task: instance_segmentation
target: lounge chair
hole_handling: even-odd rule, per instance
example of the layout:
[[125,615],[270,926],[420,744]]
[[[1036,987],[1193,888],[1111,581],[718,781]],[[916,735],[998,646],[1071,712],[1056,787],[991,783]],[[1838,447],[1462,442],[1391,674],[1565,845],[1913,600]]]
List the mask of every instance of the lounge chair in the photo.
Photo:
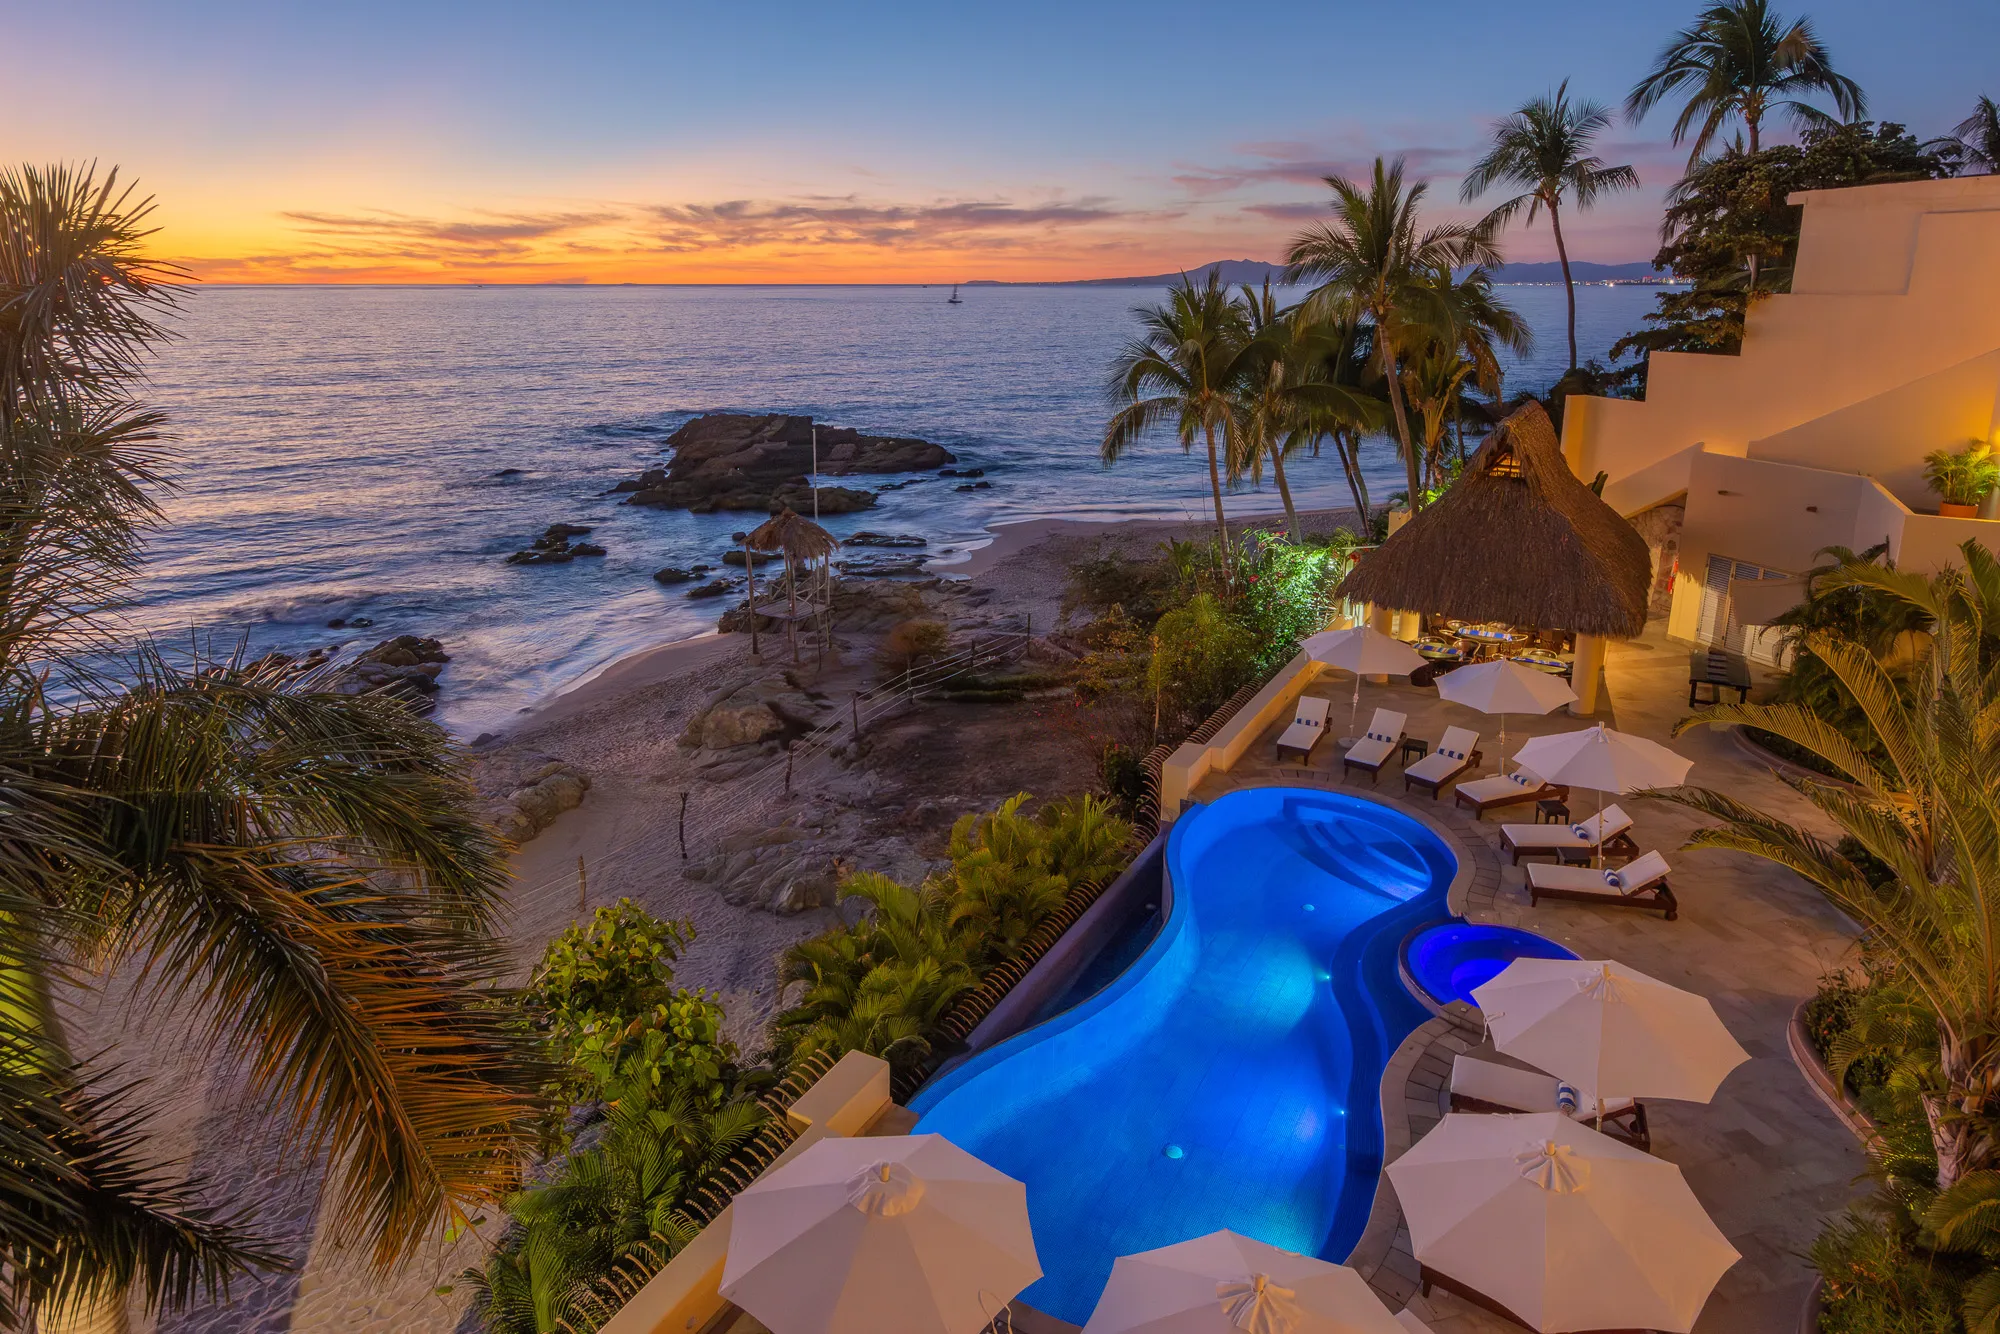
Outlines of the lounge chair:
[[1678,904],[1666,879],[1670,869],[1662,854],[1655,849],[1640,856],[1618,870],[1532,863],[1527,868],[1532,903],[1537,904],[1544,898],[1594,903],[1664,912],[1664,920],[1676,920]]
[[1518,767],[1513,773],[1459,783],[1455,789],[1455,804],[1460,807],[1472,809],[1477,820],[1486,810],[1549,799],[1567,801],[1570,789],[1565,785],[1549,784],[1533,771]]
[[[1539,1071],[1504,1064],[1461,1053],[1454,1058],[1450,1092],[1450,1110],[1454,1112],[1489,1113],[1543,1112],[1558,1109],[1558,1080]],[[1630,1098],[1605,1103],[1602,1130],[1649,1152],[1650,1136],[1644,1105]],[[1594,1105],[1584,1105],[1574,1113],[1574,1119],[1596,1125],[1598,1113]]]
[[1276,741],[1277,760],[1283,762],[1288,752],[1296,753],[1302,763],[1309,762],[1312,749],[1323,736],[1330,703],[1329,699],[1313,696],[1302,696],[1298,702],[1293,722]]
[[1377,707],[1368,727],[1367,733],[1343,754],[1343,779],[1350,768],[1370,773],[1372,781],[1378,776],[1381,767],[1395,751],[1405,736],[1406,715]]
[[1476,767],[1481,759],[1481,752],[1476,748],[1479,738],[1478,734],[1465,728],[1449,727],[1435,748],[1422,759],[1404,769],[1406,792],[1413,786],[1425,787],[1435,800],[1442,786],[1470,768]]
[[1587,820],[1573,825],[1521,823],[1507,823],[1502,826],[1502,847],[1510,852],[1513,864],[1518,865],[1523,856],[1553,856],[1559,858],[1565,853],[1589,854],[1597,850],[1601,842],[1613,840],[1626,833],[1632,825],[1632,819],[1615,804]]

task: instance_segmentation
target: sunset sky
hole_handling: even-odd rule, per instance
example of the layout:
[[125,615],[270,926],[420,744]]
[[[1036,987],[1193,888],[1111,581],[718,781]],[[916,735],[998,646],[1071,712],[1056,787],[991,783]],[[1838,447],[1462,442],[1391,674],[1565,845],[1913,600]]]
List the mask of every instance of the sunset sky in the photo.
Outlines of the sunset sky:
[[[1222,257],[1273,258],[1325,194],[1319,176],[1364,171],[1372,155],[1403,152],[1453,212],[1458,178],[1492,118],[1568,76],[1575,92],[1616,104],[1693,4],[1677,0],[1208,4],[1010,3],[1005,5],[568,3],[108,3],[12,4],[0,22],[12,50],[0,88],[0,151],[10,160],[91,159],[118,166],[159,197],[160,251],[216,282],[804,282],[1050,279],[1155,272]],[[1980,91],[2000,96],[2000,5],[1988,0],[1812,0],[1809,10],[1840,67],[1868,90],[1872,113],[1934,136],[1968,113]],[[1632,127],[1619,123],[1603,146],[1610,160],[1635,164],[1648,187],[1574,223],[1572,257],[1614,262],[1652,257],[1660,192],[1686,159],[1666,143],[1669,112]],[[1508,236],[1510,259],[1552,258],[1546,226]]]

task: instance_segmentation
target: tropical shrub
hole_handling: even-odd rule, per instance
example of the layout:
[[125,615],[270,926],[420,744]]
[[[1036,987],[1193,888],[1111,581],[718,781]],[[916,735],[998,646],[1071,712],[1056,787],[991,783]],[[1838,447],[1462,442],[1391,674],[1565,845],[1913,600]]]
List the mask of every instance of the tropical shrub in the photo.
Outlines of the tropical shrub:
[[2000,896],[2000,696],[2000,560],[1970,541],[1960,549],[1965,565],[1927,578],[1852,560],[1828,577],[1830,584],[1867,590],[1916,607],[1931,626],[1909,660],[1907,693],[1867,648],[1821,631],[1805,631],[1804,642],[1856,701],[1870,745],[1862,745],[1804,706],[1786,704],[1714,705],[1682,723],[1731,722],[1757,726],[1814,753],[1852,787],[1800,781],[1796,788],[1852,842],[1836,844],[1717,792],[1685,787],[1664,794],[1720,820],[1694,834],[1689,845],[1731,848],[1774,860],[1807,878],[1863,927],[1870,955],[1870,981],[1827,1046],[1833,1070],[1845,1080],[1863,1056],[1883,1061],[1882,1097],[1864,1103],[1883,1131],[1876,1155],[1888,1222],[1868,1233],[1854,1222],[1835,1224],[1824,1239],[1829,1287],[1846,1283],[1854,1329],[1930,1327],[1890,1320],[1930,1318],[1905,1301],[1903,1256],[1935,1253],[1935,1272],[1965,1275],[1962,1312],[1968,1328],[1985,1331],[2000,1325]]
[[1240,620],[1227,614],[1215,596],[1202,592],[1183,606],[1162,616],[1155,629],[1147,682],[1159,705],[1163,727],[1185,734],[1255,676],[1259,646],[1253,632]]
[[723,1011],[707,993],[675,987],[673,965],[696,937],[691,922],[658,919],[624,898],[552,941],[521,997],[530,1022],[541,1034],[553,1072],[548,1095],[560,1113],[580,1104],[586,1122],[566,1151],[543,1167],[536,1182],[505,1201],[510,1223],[483,1267],[463,1275],[492,1334],[547,1334],[563,1321],[588,1327],[577,1300],[625,1258],[644,1246],[655,1259],[672,1254],[699,1229],[680,1212],[690,1191],[729,1162],[759,1130],[766,1113],[754,1096],[763,1073],[743,1070],[722,1030]]
[[1097,797],[1081,796],[1049,803],[1032,816],[1021,813],[1028,794],[1019,794],[989,813],[962,816],[951,833],[949,870],[910,888],[872,871],[849,875],[840,886],[841,901],[860,900],[871,910],[859,921],[795,945],[780,960],[781,982],[802,985],[797,1001],[773,1021],[775,1059],[787,1065],[812,1052],[862,1050],[880,1056],[900,1070],[917,1070],[934,1054],[938,1026],[955,1002],[997,964],[1016,956],[1029,935],[1063,904],[1074,887],[1115,875],[1130,854],[1131,827]]

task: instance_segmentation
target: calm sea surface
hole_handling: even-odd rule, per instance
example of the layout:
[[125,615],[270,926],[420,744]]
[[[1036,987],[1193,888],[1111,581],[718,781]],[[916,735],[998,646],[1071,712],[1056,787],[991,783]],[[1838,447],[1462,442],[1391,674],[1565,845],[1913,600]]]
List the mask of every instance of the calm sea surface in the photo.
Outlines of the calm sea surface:
[[[157,360],[151,394],[173,419],[182,457],[167,526],[153,537],[136,620],[157,634],[294,650],[410,632],[439,636],[453,655],[438,717],[465,735],[497,726],[531,701],[627,651],[709,630],[720,607],[654,584],[654,569],[716,560],[754,515],[701,515],[625,506],[607,488],[662,459],[661,440],[688,416],[710,409],[800,412],[834,424],[934,439],[986,473],[993,489],[961,494],[938,478],[883,495],[875,510],[826,521],[837,535],[864,528],[925,534],[933,552],[982,542],[991,523],[1030,518],[1197,515],[1205,501],[1206,469],[1163,438],[1107,472],[1096,459],[1106,364],[1133,327],[1130,307],[1159,294],[1134,288],[970,287],[958,307],[938,287],[496,288],[215,288],[194,292],[179,326],[183,337]],[[1564,366],[1560,287],[1500,288],[1539,332],[1538,349],[1509,370],[1509,390],[1546,387]],[[1654,304],[1651,289],[1590,287],[1578,290],[1580,348],[1599,357]],[[591,525],[609,557],[541,568],[507,567],[502,558],[557,520]],[[1332,455],[1288,468],[1301,506],[1348,503]],[[1372,448],[1368,475],[1377,499],[1399,489],[1401,472],[1385,442]],[[1237,512],[1272,511],[1279,502],[1268,486],[1233,498]],[[328,619],[372,617],[367,631],[331,631]]]

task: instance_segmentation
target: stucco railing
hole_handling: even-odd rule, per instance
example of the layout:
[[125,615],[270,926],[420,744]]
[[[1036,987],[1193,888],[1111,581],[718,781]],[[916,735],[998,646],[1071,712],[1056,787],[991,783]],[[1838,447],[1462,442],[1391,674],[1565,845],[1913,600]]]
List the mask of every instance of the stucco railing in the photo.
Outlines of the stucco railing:
[[1182,803],[1211,772],[1226,771],[1235,765],[1268,727],[1292,710],[1301,694],[1325,670],[1323,665],[1302,652],[1231,713],[1227,721],[1205,739],[1189,738],[1164,761],[1161,770],[1158,807],[1161,826],[1170,825],[1180,812]]

